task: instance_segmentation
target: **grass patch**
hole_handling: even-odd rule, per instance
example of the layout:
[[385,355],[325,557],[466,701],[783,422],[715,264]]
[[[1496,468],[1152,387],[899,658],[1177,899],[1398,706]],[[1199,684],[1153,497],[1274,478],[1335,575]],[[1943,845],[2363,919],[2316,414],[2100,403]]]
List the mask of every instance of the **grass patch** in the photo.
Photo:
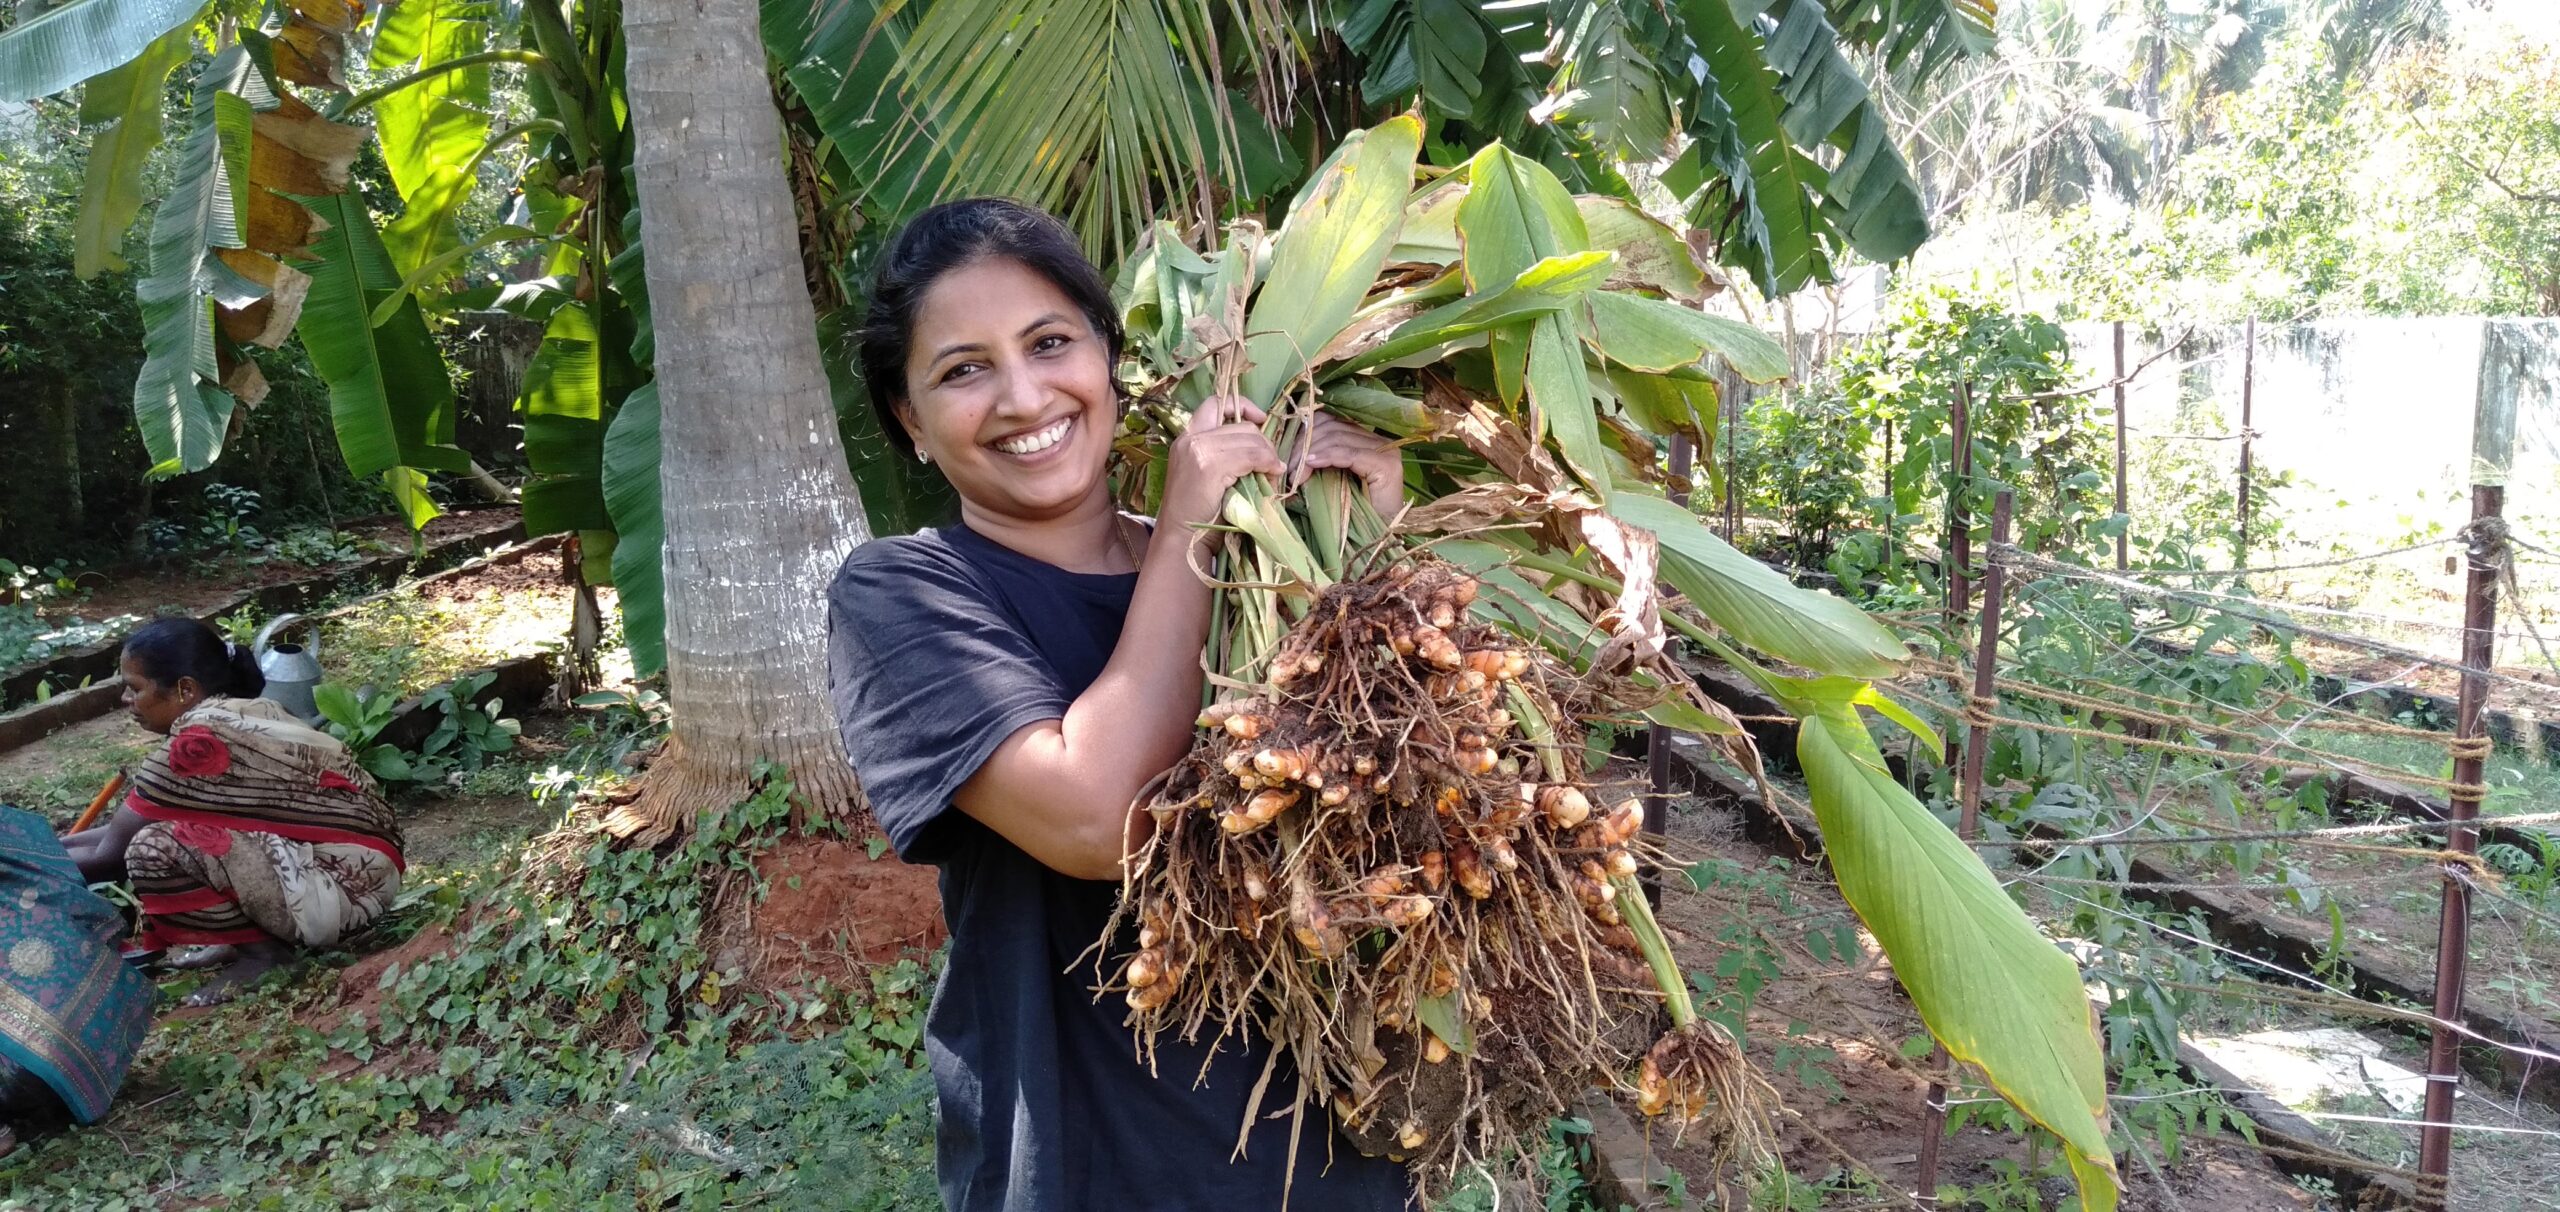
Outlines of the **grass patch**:
[[557,556],[536,552],[513,564],[496,566],[468,577],[404,588],[359,602],[328,619],[320,653],[326,680],[353,688],[370,687],[404,700],[467,671],[564,646],[570,621],[571,593],[559,580]]
[[0,757],[0,802],[44,815],[56,829],[66,828],[116,772],[141,759],[161,744],[161,739],[143,731],[120,711],[108,717],[66,729],[35,744]]

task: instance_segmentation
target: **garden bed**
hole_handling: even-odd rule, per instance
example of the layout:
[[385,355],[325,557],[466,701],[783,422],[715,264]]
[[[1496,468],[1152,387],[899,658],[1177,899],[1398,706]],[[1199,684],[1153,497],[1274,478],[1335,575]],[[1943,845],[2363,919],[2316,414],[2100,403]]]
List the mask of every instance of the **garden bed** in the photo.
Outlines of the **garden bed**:
[[[2230,866],[2202,867],[2176,859],[2171,848],[2125,847],[2125,893],[2196,920],[2231,956],[2260,956],[2295,974],[2329,973],[2354,995],[2389,1006],[2422,1007],[2430,1002],[2435,931],[2433,864],[2411,860],[2428,878],[2410,877],[2425,908],[2362,896],[2363,885],[2351,883],[2336,896],[2344,925],[2276,910],[2281,889],[2232,888],[2238,874]],[[2463,1049],[2466,1071],[2491,1087],[2544,1104],[2501,1103],[2475,1091],[2458,1106],[2457,1121],[2484,1131],[2464,1134],[2455,1151],[2457,1191],[2527,1193],[2521,1202],[2481,1202],[2458,1196],[2456,1207],[2530,1207],[2560,1185],[2560,1164],[2539,1161],[2535,1133],[2560,1125],[2550,1111],[2560,1070],[2494,1047]],[[2529,960],[2519,964],[2474,964],[2470,988],[2482,995],[2466,1006],[2465,1022],[2488,1039],[2545,1051],[2560,1051],[2560,1034],[2538,1015],[2515,1012],[2514,977],[2549,971]],[[1703,668],[1698,681],[1745,720],[1774,770],[1792,769],[1793,729],[1777,705],[1727,670]],[[2414,1133],[2395,1126],[2324,1120],[2317,1136],[2331,1150],[2359,1146],[2378,1167],[2414,1165]],[[2361,1033],[2405,1068],[2423,1071],[2424,1036],[2404,1015],[2397,1031],[2364,1025]],[[2336,1025],[2342,1020],[2296,1011],[2291,1022],[2252,1011],[2254,1018],[2211,1025],[2229,1031]],[[2304,873],[2311,880],[2370,881],[2373,867],[2332,860]],[[1768,814],[1755,793],[1739,800],[1757,816],[1763,836],[1783,836],[1791,822]],[[1693,781],[1714,767],[1701,755],[1684,752],[1683,768]],[[1809,839],[1812,822],[1797,818],[1791,827]],[[2064,835],[2048,825],[2029,825],[2026,832]],[[2479,956],[2490,934],[2478,933],[2472,954]],[[2335,1114],[2371,1113],[2366,1107],[2337,1110]],[[2407,1136],[2406,1157],[2391,1141]],[[1741,794],[1720,771],[1729,795]],[[2531,1181],[2518,1186],[2518,1164]],[[2126,822],[2140,814],[2117,810]]]
[[[1789,1110],[1778,1141],[1788,1180],[1763,1177],[1759,1198],[1798,1209],[1889,1205],[1916,1181],[1919,1113],[1930,1077],[1926,1031],[1883,958],[1818,864],[1818,838],[1805,826],[1799,853],[1775,820],[1763,820],[1774,843],[1755,841],[1743,824],[1760,810],[1758,796],[1711,769],[1698,745],[1679,750],[1690,795],[1674,801],[1665,839],[1677,855],[1712,877],[1695,891],[1676,878],[1664,892],[1661,918],[1684,968],[1701,984],[1703,1011],[1747,1014],[1747,1046]],[[2320,1203],[2244,1141],[2225,1132],[2175,1133],[2177,1157],[2125,1158],[2126,1209],[2314,1209]],[[1956,1206],[2051,1206],[2067,1197],[2068,1184],[2039,1170],[2027,1140],[1997,1116],[1965,1124],[1941,1141],[1938,1182],[1965,1192]],[[1693,1205],[1713,1203],[1714,1162],[1701,1142],[1670,1139],[1656,1131],[1646,1143],[1672,1171],[1685,1175]]]
[[[50,618],[148,618],[158,613],[181,612],[211,623],[242,611],[270,614],[303,609],[334,594],[386,584],[413,568],[440,569],[519,537],[522,523],[512,508],[452,512],[431,521],[422,537],[424,552],[412,555],[405,525],[391,520],[349,526],[396,527],[402,540],[393,554],[370,555],[316,569],[295,564],[275,563],[200,572],[169,570],[145,572],[107,580],[74,601],[45,603],[38,611]],[[54,653],[0,672],[0,707],[40,698],[40,690],[61,693],[113,679],[116,655],[129,624],[73,651]]]
[[[562,646],[570,629],[575,593],[564,579],[559,535],[508,546],[422,579],[375,592],[316,617],[325,629],[321,649],[326,677],[351,686],[407,696],[477,666]],[[121,703],[121,684],[111,680],[0,715],[0,754],[6,754],[62,729],[111,713]],[[611,608],[611,590],[596,590],[600,607]]]
[[[2247,1141],[2209,1137],[2197,1168],[2166,1166],[2163,1178],[2188,1206],[2220,1208],[2332,1207],[2407,1207],[2411,1185],[2392,1172],[2415,1166],[2416,1134],[2412,1129],[2339,1116],[2402,1121],[2415,1117],[2366,1096],[2334,1096],[2287,1105],[2222,1065],[2197,1044],[2269,1032],[2336,1029],[2340,1021],[2314,1012],[2247,1002],[2217,1002],[2185,1021],[2179,1063],[2192,1089],[2213,1092],[2254,1121],[2249,1134],[2265,1151],[2254,1165],[2272,1165],[2332,1202],[2291,1204],[2274,1197],[2190,1195],[2188,1183],[2208,1192],[2249,1168]],[[2540,1133],[2560,1130],[2560,1115],[2532,1104],[2503,1104],[2474,1090],[2457,1104],[2456,1122],[2480,1131],[2462,1133],[2454,1153],[2455,1209],[2484,1211],[2555,1206],[2553,1192],[2560,1189],[2560,1159],[2542,1147]],[[1726,806],[1743,818],[1745,829],[1767,837],[1818,840],[1811,821],[1765,804],[1759,794],[1690,741],[1675,747],[1674,775],[1701,801]],[[2395,1032],[2361,1031],[2379,1062],[2405,1072],[2424,1071],[2424,1042]],[[1874,1108],[1874,1136],[1913,1139],[1920,1099],[1915,1085],[1907,1103],[1882,1102]],[[2156,1198],[2160,1182],[2130,1157],[2123,1159],[2129,1208],[2146,1206],[2145,1188]],[[1969,1128],[1949,1139],[1941,1157],[1942,1181],[1962,1183],[1963,1147]],[[1803,789],[1778,775],[1772,784],[1801,804]],[[2235,931],[2225,944],[2246,950],[2250,939]],[[2119,1099],[2118,1115],[2148,1098]],[[1914,1151],[1910,1147],[1873,1156],[1903,1158]],[[1827,891],[1826,882],[1813,880],[1810,895]],[[2134,879],[2167,874],[2154,868]]]
[[[2165,846],[2123,847],[2127,894],[2202,918],[2217,941],[2271,959],[2297,975],[2331,971],[2359,997],[2397,1006],[2424,1007],[2433,1002],[2433,958],[2438,926],[2433,911],[2403,913],[2359,895],[2376,874],[2370,863],[2335,870],[2350,882],[2337,902],[2342,915],[2356,913],[2362,927],[2274,912],[2266,899],[2279,894],[2228,887],[2242,874],[2227,866],[2198,869]],[[2501,976],[2514,980],[2514,966],[2475,965],[2466,986],[2494,1000],[2466,1002],[2465,1022],[2489,1041],[2560,1055],[2560,1029],[2548,1021],[2548,1008],[2516,1009],[2531,1002],[2494,986]],[[1793,732],[1778,704],[1725,669],[1696,669],[1700,686],[1738,715],[1762,717],[1746,724],[1776,768],[1792,768]],[[2560,1107],[2560,1064],[2534,1061],[2495,1047],[2465,1047],[2464,1068],[2485,1082]],[[2406,795],[2373,806],[2408,816],[2424,815],[2425,800]],[[2440,834],[2418,836],[2376,835],[2371,844],[2426,848]],[[2117,805],[2112,819],[2094,823],[2094,829],[2127,827],[2146,813]],[[2024,827],[2025,835],[2064,838],[2073,832],[2041,822]],[[2415,883],[2431,904],[2436,882],[2412,878],[2394,883]],[[2279,822],[2242,817],[2250,828],[2272,828]],[[1901,758],[1890,757],[1899,777],[1909,778]],[[2389,788],[2368,780],[2357,785],[2379,793]],[[1994,787],[1985,800],[2018,789]],[[2332,851],[2304,848],[2303,855],[2336,854]]]

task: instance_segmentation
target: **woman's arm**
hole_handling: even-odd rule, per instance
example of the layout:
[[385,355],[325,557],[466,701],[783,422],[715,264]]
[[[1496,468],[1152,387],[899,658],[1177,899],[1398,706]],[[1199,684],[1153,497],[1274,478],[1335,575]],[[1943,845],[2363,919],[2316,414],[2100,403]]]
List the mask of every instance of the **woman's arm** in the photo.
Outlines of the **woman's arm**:
[[1212,594],[1190,566],[1199,525],[1214,520],[1228,487],[1249,473],[1282,474],[1282,463],[1258,427],[1263,414],[1240,399],[1204,403],[1186,433],[1169,447],[1166,496],[1116,648],[1097,679],[1070,704],[1063,718],[1026,725],[1006,739],[953,798],[955,804],[1055,871],[1082,879],[1119,879],[1124,858],[1145,836],[1148,816],[1135,810],[1136,797],[1150,779],[1179,760],[1189,747],[1198,710]]
[[88,883],[119,881],[125,877],[124,854],[134,835],[150,822],[129,808],[120,806],[107,824],[65,836],[62,843]]

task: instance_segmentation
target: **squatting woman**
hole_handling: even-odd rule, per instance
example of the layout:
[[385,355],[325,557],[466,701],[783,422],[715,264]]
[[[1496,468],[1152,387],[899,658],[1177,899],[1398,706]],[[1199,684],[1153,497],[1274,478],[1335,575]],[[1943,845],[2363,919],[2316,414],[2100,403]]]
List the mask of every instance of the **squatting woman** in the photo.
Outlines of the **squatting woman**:
[[126,704],[144,729],[169,736],[168,744],[136,766],[124,805],[107,825],[65,839],[66,848],[92,882],[130,877],[144,915],[142,938],[147,945],[194,944],[218,947],[208,958],[225,965],[187,1000],[203,1006],[228,1000],[288,956],[292,946],[328,946],[376,921],[397,895],[403,863],[401,835],[390,807],[343,743],[296,720],[279,705],[257,698],[264,681],[249,654],[193,619],[172,617],[145,624],[126,641],[121,662]]

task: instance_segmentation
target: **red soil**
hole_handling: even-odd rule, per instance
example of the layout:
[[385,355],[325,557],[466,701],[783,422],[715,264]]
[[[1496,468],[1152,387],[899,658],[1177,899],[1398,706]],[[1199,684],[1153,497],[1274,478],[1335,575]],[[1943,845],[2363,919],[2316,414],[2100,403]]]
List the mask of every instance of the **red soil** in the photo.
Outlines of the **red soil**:
[[421,962],[449,954],[456,948],[456,940],[449,926],[438,925],[423,930],[398,946],[365,956],[338,973],[336,1003],[324,1012],[319,1026],[323,1031],[358,1015],[370,1024],[376,1017],[388,993],[382,977],[395,965],[405,970]]
[[769,988],[789,988],[821,977],[842,988],[865,967],[894,961],[912,950],[929,952],[946,938],[935,870],[908,864],[886,854],[872,859],[862,843],[794,836],[758,857],[757,868],[770,886],[763,902],[751,906],[747,932],[757,949],[755,966],[759,982]]

